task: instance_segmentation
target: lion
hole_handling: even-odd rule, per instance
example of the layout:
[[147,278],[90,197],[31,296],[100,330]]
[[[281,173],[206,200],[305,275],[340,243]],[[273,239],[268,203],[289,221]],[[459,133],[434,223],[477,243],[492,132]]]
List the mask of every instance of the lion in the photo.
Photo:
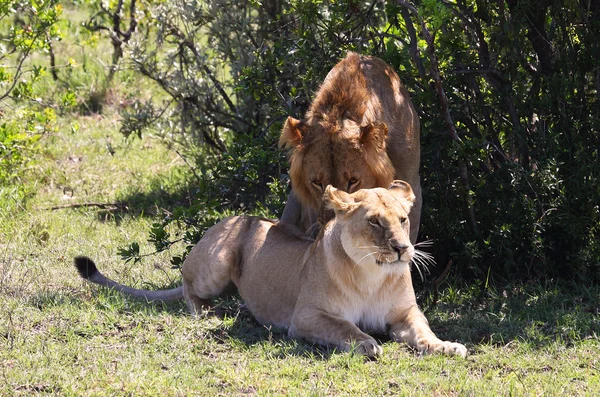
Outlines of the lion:
[[378,357],[383,352],[377,341],[366,332],[389,332],[391,339],[410,345],[425,354],[438,352],[465,357],[468,352],[464,345],[440,340],[431,330],[426,319],[417,305],[412,283],[410,262],[423,266],[423,253],[415,249],[409,239],[410,223],[408,215],[416,197],[408,183],[397,180],[388,188],[361,189],[351,194],[330,186],[325,189],[323,200],[326,206],[334,211],[334,218],[323,227],[317,239],[311,239],[287,225],[257,217],[236,216],[225,219],[208,230],[186,258],[182,268],[182,285],[174,289],[162,291],[151,291],[134,289],[115,282],[102,275],[91,260],[85,257],[74,258],[80,276],[94,283],[113,288],[127,294],[151,300],[185,299],[190,312],[197,317],[210,307],[210,300],[235,286],[249,310],[260,324],[286,328],[291,336],[371,357]]
[[419,172],[420,160],[420,122],[416,111],[405,88],[394,70],[381,59],[349,52],[327,75],[303,120],[288,117],[282,129],[279,146],[288,149],[290,153],[290,176],[292,189],[281,218],[282,222],[296,225],[309,235],[332,216],[325,212],[322,199],[325,186],[331,185],[346,192],[351,193],[363,188],[386,187],[395,179],[402,179],[410,184],[416,197],[413,208],[409,216],[411,223],[410,241],[416,242],[419,227],[422,201]]

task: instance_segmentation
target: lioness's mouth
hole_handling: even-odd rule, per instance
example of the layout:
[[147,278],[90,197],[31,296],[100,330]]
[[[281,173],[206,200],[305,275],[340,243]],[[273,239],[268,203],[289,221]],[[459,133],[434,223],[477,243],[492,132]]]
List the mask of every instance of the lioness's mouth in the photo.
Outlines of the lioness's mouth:
[[376,263],[379,265],[391,265],[399,263],[401,263],[400,255],[396,254],[398,253],[393,253],[389,252],[391,253],[381,253],[376,259]]

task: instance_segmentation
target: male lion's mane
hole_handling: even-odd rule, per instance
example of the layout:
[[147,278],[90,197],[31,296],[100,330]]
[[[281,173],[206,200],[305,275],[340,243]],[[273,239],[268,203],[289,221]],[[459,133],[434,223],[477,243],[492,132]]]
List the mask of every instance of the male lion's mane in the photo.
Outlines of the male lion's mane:
[[[304,170],[304,154],[314,145],[328,145],[333,148],[336,141],[352,139],[352,148],[362,153],[365,163],[375,175],[377,186],[388,186],[394,178],[394,168],[386,152],[387,126],[383,123],[372,123],[364,119],[368,102],[371,96],[362,68],[360,55],[350,52],[345,59],[332,70],[319,89],[305,117],[306,122],[288,119],[280,140],[280,146],[291,149],[290,162],[290,179],[295,183],[293,187],[301,201],[316,209],[317,205],[303,176]],[[361,127],[360,137],[350,138],[344,133],[344,120],[351,120]]]

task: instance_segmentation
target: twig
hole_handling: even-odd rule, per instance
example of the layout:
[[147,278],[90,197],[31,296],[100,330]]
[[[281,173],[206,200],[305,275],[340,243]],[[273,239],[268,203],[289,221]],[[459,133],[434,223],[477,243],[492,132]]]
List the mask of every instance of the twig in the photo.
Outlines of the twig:
[[453,260],[451,259],[450,259],[447,264],[442,274],[433,281],[433,288],[434,292],[433,299],[429,307],[428,306],[428,310],[432,308],[432,307],[436,305],[439,297],[439,286],[447,277],[453,264]]
[[284,114],[272,120],[261,132],[258,136],[259,138],[265,135],[272,125],[278,121],[283,119],[284,118],[289,116],[286,114]]
[[31,41],[31,43],[27,49],[21,53],[22,57],[18,64],[17,69],[13,76],[13,81],[9,88],[5,92],[5,93],[0,96],[0,100],[2,100],[9,96],[11,91],[13,90],[16,85],[20,80],[19,78],[21,74],[21,69],[25,60],[33,49],[33,47],[36,41],[40,36],[42,32],[39,32]]
[[50,58],[50,70],[54,81],[58,81],[59,79],[56,66],[56,62],[54,50],[51,39],[49,33],[47,33],[46,36],[46,40],[48,45],[48,49]]
[[186,164],[189,167],[197,181],[200,182],[201,182],[202,179],[201,178],[197,173],[197,167],[196,167],[189,163],[185,156],[183,156],[174,146],[172,149]]
[[108,203],[90,202],[85,203],[77,203],[55,206],[43,209],[46,210],[54,210],[70,208],[91,207],[98,207],[102,209],[113,208],[115,207],[118,208],[126,207],[128,205],[125,203]]
[[406,25],[407,30],[409,34],[410,40],[409,46],[412,58],[416,65],[420,77],[424,80],[426,79],[425,70],[418,48],[417,38],[416,31],[406,8],[403,8],[401,12]]

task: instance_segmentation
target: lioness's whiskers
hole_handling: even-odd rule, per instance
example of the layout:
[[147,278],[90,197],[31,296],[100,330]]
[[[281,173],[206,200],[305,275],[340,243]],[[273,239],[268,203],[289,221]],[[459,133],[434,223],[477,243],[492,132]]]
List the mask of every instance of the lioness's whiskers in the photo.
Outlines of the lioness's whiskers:
[[424,278],[419,265],[415,259],[416,257],[412,259],[414,260],[412,260],[415,265],[415,267],[419,273],[422,280],[423,282],[424,280]]
[[421,252],[419,250],[415,250],[415,255],[428,261],[428,262],[432,262],[435,263],[434,259],[433,258],[430,254]]
[[[421,268],[424,271],[428,274],[430,273],[429,270],[428,266],[424,263],[422,261],[420,258],[417,258],[413,260],[413,262],[421,274]],[[420,276],[423,278],[423,275]]]
[[428,265],[435,266],[435,262],[434,258],[431,254],[419,250],[415,250],[415,256],[419,257],[422,261]]
[[355,266],[359,266],[357,265],[364,259],[369,256],[374,255],[379,253],[376,251],[369,253],[364,256],[358,261],[356,262]]
[[433,245],[433,240],[424,240],[424,241],[417,243],[412,246],[416,247],[427,247]]
[[422,257],[416,256],[412,259],[414,259],[415,264],[417,264],[421,267],[429,274],[430,274],[429,267],[431,264],[432,263]]
[[414,254],[412,261],[420,275],[422,280],[424,280],[423,274],[421,268],[428,274],[430,274],[429,266],[435,266],[435,261],[432,255],[426,252],[415,249]]

